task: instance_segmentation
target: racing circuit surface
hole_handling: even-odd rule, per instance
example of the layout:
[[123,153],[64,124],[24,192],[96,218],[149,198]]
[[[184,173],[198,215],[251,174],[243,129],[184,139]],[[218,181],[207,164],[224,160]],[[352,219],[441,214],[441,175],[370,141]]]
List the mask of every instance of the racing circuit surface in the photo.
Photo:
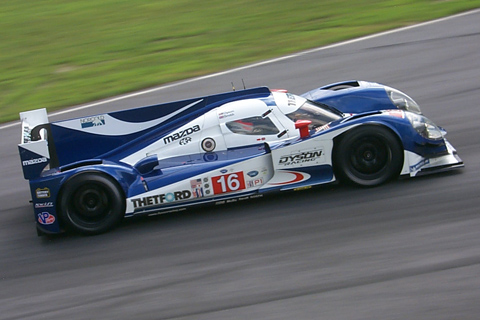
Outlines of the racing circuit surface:
[[239,89],[243,78],[248,87],[266,85],[272,88],[285,88],[299,94],[328,83],[352,79],[376,81],[403,90],[419,103],[424,114],[449,132],[447,136],[465,163],[465,169],[414,179],[400,180],[372,189],[330,185],[305,191],[266,197],[256,200],[127,221],[111,233],[92,237],[62,236],[51,239],[37,238],[27,182],[23,178],[16,144],[20,142],[20,125],[0,128],[0,141],[2,177],[0,195],[0,319],[386,319],[480,319],[480,118],[480,15],[478,11],[428,24],[300,54],[284,59],[172,85],[141,94],[50,117],[57,120],[231,90],[231,81]]

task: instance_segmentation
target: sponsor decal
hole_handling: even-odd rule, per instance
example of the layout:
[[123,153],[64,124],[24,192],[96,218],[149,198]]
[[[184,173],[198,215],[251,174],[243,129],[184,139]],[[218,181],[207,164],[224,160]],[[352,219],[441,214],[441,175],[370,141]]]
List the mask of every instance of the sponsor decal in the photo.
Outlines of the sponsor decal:
[[145,207],[153,206],[161,204],[166,203],[182,200],[190,199],[192,196],[192,192],[189,190],[185,190],[179,191],[169,193],[150,196],[140,198],[132,199],[131,200],[133,204],[135,209]]
[[235,112],[232,110],[228,111],[222,112],[218,114],[219,119],[228,118],[226,117],[234,116]]
[[193,127],[187,128],[178,132],[172,134],[168,136],[163,139],[165,144],[168,144],[177,140],[181,139],[194,133],[200,131],[200,126],[198,125],[194,125]]
[[98,115],[100,116],[94,116],[81,119],[80,118],[81,127],[83,128],[87,128],[105,125],[105,119],[103,115]]
[[34,208],[35,206],[35,209],[45,208],[54,207],[53,202],[45,202],[41,203],[35,203]]
[[288,106],[294,106],[296,105],[295,96],[289,93],[286,93],[286,94],[288,101]]
[[40,199],[45,198],[50,198],[50,189],[48,188],[38,188],[35,190],[36,196],[36,197]]
[[214,194],[220,194],[224,193],[237,191],[245,189],[245,182],[243,172],[236,172],[225,175],[220,176],[212,177],[212,185]]
[[55,216],[54,216],[47,212],[43,212],[38,214],[38,218],[37,220],[40,224],[45,225],[49,225],[54,223],[55,221]]
[[410,172],[414,172],[419,170],[424,166],[430,163],[430,160],[428,159],[422,159],[421,161],[414,165],[410,166]]
[[263,182],[263,178],[258,178],[253,180],[247,181],[247,184],[248,188],[254,187],[260,185],[262,185],[264,181]]
[[179,141],[179,145],[185,145],[192,141],[192,138],[190,137],[185,137],[187,138],[183,138]]
[[263,194],[256,194],[254,195],[248,196],[236,198],[231,199],[227,200],[223,200],[215,202],[215,205],[223,205],[223,204],[235,202],[239,201],[250,200],[248,199],[262,198],[263,196]]
[[267,139],[264,137],[260,137],[262,138],[257,138],[256,141],[264,141]]
[[254,177],[258,175],[258,171],[254,170],[249,172],[246,174],[250,177]]
[[27,160],[22,161],[22,165],[25,166],[33,165],[37,164],[44,163],[48,162],[48,159],[45,157],[40,158]]
[[391,116],[401,118],[403,119],[404,117],[404,112],[401,110],[387,110],[389,111],[384,111],[383,113],[388,115]]
[[325,124],[325,125],[319,127],[315,129],[315,133],[316,133],[327,130],[330,128],[329,124]]
[[148,216],[155,216],[164,214],[169,213],[173,213],[178,212],[185,211],[188,209],[186,208],[172,208],[174,209],[167,210],[163,210],[159,212],[156,212],[148,214]]
[[323,154],[323,150],[319,149],[321,150],[316,150],[306,151],[289,155],[285,155],[280,157],[278,164],[281,165],[285,166],[302,164],[310,162],[314,162],[320,158]]
[[[195,180],[190,180],[191,190],[192,194],[192,198],[196,198],[203,197],[204,195],[204,191],[203,186],[202,179],[193,179]],[[208,188],[210,186],[207,184],[204,186]]]
[[25,125],[23,129],[23,143],[27,143],[31,141],[31,130],[29,126],[27,125]]

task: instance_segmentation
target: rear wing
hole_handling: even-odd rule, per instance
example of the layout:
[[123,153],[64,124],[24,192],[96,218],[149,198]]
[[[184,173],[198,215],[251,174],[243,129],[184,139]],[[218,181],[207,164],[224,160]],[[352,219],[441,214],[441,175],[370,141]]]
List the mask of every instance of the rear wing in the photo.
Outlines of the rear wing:
[[47,113],[45,108],[41,109],[23,112],[21,112],[20,116],[22,128],[22,133],[21,142],[18,146],[24,177],[27,180],[39,177],[42,171],[48,167],[50,163],[50,153],[48,148],[47,133],[47,127],[49,126]]

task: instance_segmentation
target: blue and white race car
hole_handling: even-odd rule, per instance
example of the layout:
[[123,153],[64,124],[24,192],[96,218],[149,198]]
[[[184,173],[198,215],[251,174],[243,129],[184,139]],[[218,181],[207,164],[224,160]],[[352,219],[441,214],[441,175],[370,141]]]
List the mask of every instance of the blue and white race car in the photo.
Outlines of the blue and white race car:
[[376,186],[399,176],[415,177],[421,174],[462,167],[463,163],[456,151],[445,138],[446,132],[422,115],[415,101],[400,91],[375,83],[360,81],[348,81],[319,88],[299,96],[280,90],[272,90],[262,87],[55,122],[49,122],[45,109],[22,112],[22,139],[19,149],[25,179],[29,180],[38,233],[52,234],[70,230],[87,234],[97,234],[110,230],[125,217],[163,212],[209,202],[220,203],[234,199],[238,201],[262,196],[266,192],[302,189],[339,180],[363,186]]

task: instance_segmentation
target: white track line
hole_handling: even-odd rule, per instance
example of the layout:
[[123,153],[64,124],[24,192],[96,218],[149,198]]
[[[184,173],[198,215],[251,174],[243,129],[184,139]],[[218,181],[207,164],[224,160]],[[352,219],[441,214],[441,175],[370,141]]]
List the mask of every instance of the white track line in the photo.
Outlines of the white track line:
[[[103,104],[109,103],[125,99],[175,87],[191,83],[240,71],[265,65],[301,56],[355,43],[392,34],[445,21],[480,12],[480,9],[476,9],[470,11],[425,22],[418,24],[400,28],[362,37],[337,43],[325,46],[307,50],[292,54],[240,67],[207,75],[189,79],[137,92],[127,94],[75,107],[70,108],[50,114],[49,117],[52,117],[67,113],[89,108]],[[16,122],[0,126],[0,130],[15,126],[20,124],[20,122]]]

